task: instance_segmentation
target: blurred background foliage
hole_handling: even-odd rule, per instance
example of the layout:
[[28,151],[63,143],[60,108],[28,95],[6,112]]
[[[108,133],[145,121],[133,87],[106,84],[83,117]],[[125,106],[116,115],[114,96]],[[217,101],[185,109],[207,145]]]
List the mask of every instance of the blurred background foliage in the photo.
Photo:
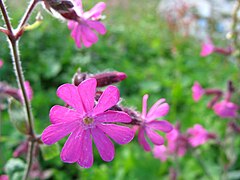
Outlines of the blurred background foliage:
[[[107,6],[105,23],[108,30],[107,35],[99,37],[99,42],[88,49],[77,49],[68,29],[66,23],[53,18],[40,7],[34,13],[30,22],[34,22],[34,18],[39,10],[45,19],[39,28],[25,33],[20,42],[21,57],[26,79],[30,82],[34,91],[34,97],[32,101],[32,106],[35,117],[35,126],[37,133],[41,134],[42,130],[50,124],[48,116],[49,110],[54,104],[64,104],[55,94],[57,87],[64,83],[70,82],[73,75],[80,66],[82,72],[96,73],[115,70],[125,72],[129,78],[117,85],[120,90],[123,104],[141,110],[142,96],[146,93],[150,94],[149,105],[153,104],[157,99],[164,97],[170,105],[170,111],[166,119],[173,123],[180,121],[183,131],[197,123],[202,124],[209,132],[217,132],[220,136],[224,136],[226,121],[218,117],[210,110],[206,108],[207,98],[197,103],[192,100],[191,87],[195,81],[199,81],[204,87],[216,87],[224,89],[228,80],[232,80],[236,85],[238,76],[236,64],[230,59],[217,53],[205,58],[200,57],[201,42],[193,37],[185,37],[168,29],[166,23],[156,11],[159,0],[134,0],[128,1],[106,0]],[[174,160],[163,163],[153,157],[152,153],[147,153],[138,145],[136,137],[130,144],[123,146],[116,145],[116,155],[114,160],[109,163],[103,162],[95,150],[95,159],[94,166],[89,169],[83,169],[75,164],[66,164],[62,163],[59,156],[47,161],[40,158],[42,169],[51,169],[53,173],[52,179],[114,179],[118,180],[127,179],[168,179],[169,168],[175,165]],[[4,165],[11,156],[19,142],[25,139],[17,132],[10,123],[7,111],[3,111],[1,118],[1,137],[0,146],[1,150],[0,165],[0,174],[2,174]],[[197,149],[201,158],[205,163],[214,179],[218,179],[221,170],[219,161],[220,151],[210,142]],[[179,159],[180,173],[180,179],[203,179],[207,178],[197,161],[191,155],[187,155]],[[0,57],[6,62],[0,72],[0,80],[7,82],[17,87],[13,70],[7,42],[3,34],[0,34]],[[16,1],[10,0],[6,2],[15,28],[28,2],[28,0]],[[89,9],[97,2],[96,0],[88,1],[83,1],[85,9]],[[225,46],[220,40],[214,39],[219,44]],[[239,162],[233,169],[240,168]],[[4,24],[1,19],[0,24]],[[64,140],[60,144],[61,148]]]

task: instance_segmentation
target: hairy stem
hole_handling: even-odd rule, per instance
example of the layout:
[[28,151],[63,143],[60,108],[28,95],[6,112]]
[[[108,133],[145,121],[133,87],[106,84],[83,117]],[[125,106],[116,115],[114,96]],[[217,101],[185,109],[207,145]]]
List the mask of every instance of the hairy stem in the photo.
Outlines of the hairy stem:
[[17,79],[20,90],[21,89],[23,97],[24,103],[26,109],[28,125],[29,133],[30,136],[35,137],[34,133],[33,122],[33,117],[31,109],[31,104],[29,100],[28,99],[25,86],[24,85],[25,78],[24,77],[21,64],[20,58],[19,56],[18,41],[13,40],[9,40],[11,48],[12,57],[14,66]]
[[2,12],[3,18],[6,24],[6,26],[10,34],[13,34],[12,26],[7,12],[6,7],[3,1],[4,0],[0,0],[0,7]]
[[34,9],[36,5],[39,1],[40,0],[31,0],[31,1],[26,11],[19,24],[17,29],[18,29],[19,32],[24,26],[27,22],[30,17],[32,12]]
[[0,6],[3,16],[8,32],[7,37],[8,35],[9,48],[10,46],[12,57],[13,63],[15,71],[15,73],[19,88],[22,91],[23,101],[27,116],[28,127],[29,145],[27,159],[27,164],[23,178],[23,180],[27,180],[29,175],[32,164],[33,156],[34,143],[36,139],[36,136],[34,132],[33,119],[33,117],[31,109],[31,104],[27,96],[26,89],[24,85],[25,78],[24,77],[19,54],[18,40],[19,38],[22,34],[22,28],[27,22],[34,8],[39,0],[32,0],[23,17],[18,27],[18,30],[16,34],[14,34],[12,26],[8,16],[7,11],[5,5],[2,0],[0,0]]

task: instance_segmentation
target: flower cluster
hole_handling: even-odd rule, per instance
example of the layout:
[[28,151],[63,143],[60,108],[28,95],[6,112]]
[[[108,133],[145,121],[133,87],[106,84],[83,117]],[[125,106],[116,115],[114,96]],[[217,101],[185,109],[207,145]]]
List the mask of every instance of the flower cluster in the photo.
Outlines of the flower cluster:
[[[67,105],[67,107],[56,105],[51,108],[49,115],[52,125],[48,126],[43,132],[41,138],[43,142],[48,145],[52,145],[69,134],[69,136],[61,152],[61,158],[63,162],[69,163],[73,163],[77,162],[82,167],[87,168],[91,167],[93,163],[92,138],[103,161],[111,161],[114,157],[114,147],[108,136],[120,145],[129,143],[133,139],[135,131],[128,126],[133,125],[137,126],[139,130],[138,137],[139,143],[146,151],[150,151],[151,147],[147,141],[146,136],[156,145],[162,145],[165,139],[156,132],[161,131],[167,133],[172,130],[172,125],[165,120],[157,120],[157,118],[165,116],[169,110],[169,105],[165,103],[165,99],[159,99],[150,109],[147,114],[147,103],[148,95],[143,95],[143,106],[141,115],[136,111],[118,104],[120,96],[118,88],[109,84],[121,81],[126,78],[126,74],[119,72],[108,72],[92,75],[78,71],[73,78],[73,84],[64,84],[58,88],[57,93],[58,97],[62,99]],[[106,85],[110,85],[103,92],[98,90],[97,87],[101,87]]]
[[195,124],[193,127],[188,129],[186,133],[181,133],[179,129],[179,126],[175,127],[171,132],[167,134],[168,145],[167,146],[163,145],[158,145],[154,146],[153,153],[154,157],[164,162],[169,158],[167,157],[176,156],[180,157],[184,156],[189,148],[194,148],[206,143],[208,140],[217,138],[215,134],[210,133],[199,124]]
[[[233,118],[237,117],[237,111],[239,110],[239,106],[231,101],[232,97],[233,92],[234,94],[234,89],[231,81],[229,81],[228,86],[228,88],[226,92],[224,92],[218,89],[205,89],[197,82],[195,82],[192,88],[192,95],[195,102],[199,101],[203,95],[214,96],[208,104],[208,107],[213,109],[216,115],[217,115],[222,118]],[[223,99],[220,98],[224,97],[223,98]]]

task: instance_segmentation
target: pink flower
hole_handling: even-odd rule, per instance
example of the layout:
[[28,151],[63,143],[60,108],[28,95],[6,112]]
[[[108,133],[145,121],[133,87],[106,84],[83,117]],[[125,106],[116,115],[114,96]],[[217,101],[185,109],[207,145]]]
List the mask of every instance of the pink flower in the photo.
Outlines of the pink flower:
[[168,154],[168,150],[166,146],[162,145],[155,145],[153,149],[153,154],[155,158],[159,159],[163,162],[165,162],[167,160]]
[[109,86],[102,94],[95,105],[95,96],[97,83],[96,79],[91,78],[84,81],[77,86],[70,84],[65,84],[59,87],[57,91],[57,95],[72,108],[67,108],[62,106],[56,105],[51,108],[49,116],[52,124],[45,129],[42,134],[42,140],[45,144],[50,145],[55,143],[64,137],[70,134],[61,152],[61,160],[67,163],[72,163],[76,162],[81,166],[85,168],[91,167],[93,163],[92,138],[101,157],[105,161],[112,161],[114,157],[114,145],[107,136],[107,135],[119,144],[124,144],[128,143],[133,139],[134,135],[133,131],[129,128],[114,123],[128,123],[132,120],[126,113],[118,111],[107,110],[119,102],[119,90],[114,86]]
[[178,129],[174,128],[171,132],[166,135],[168,142],[168,149],[170,154],[176,154],[180,157],[184,156],[187,150],[187,141],[186,137],[181,134],[180,133]]
[[77,20],[69,20],[68,22],[68,26],[71,31],[71,35],[75,42],[78,48],[81,48],[81,43],[83,43],[85,47],[89,47],[96,43],[98,40],[98,38],[94,31],[98,32],[99,34],[103,35],[107,32],[105,26],[98,20],[102,17],[101,16],[102,11],[106,8],[106,4],[104,2],[100,2],[95,5],[91,10],[84,12],[82,7],[82,3],[81,0],[75,0],[76,5],[74,7],[75,12],[76,12],[79,17]]
[[231,102],[229,102],[225,100],[222,101],[214,104],[213,108],[214,112],[219,116],[223,118],[233,118],[237,117],[237,115],[238,105],[235,104]]
[[[28,100],[30,100],[31,101],[33,97],[33,91],[29,82],[30,81],[25,81],[24,84],[24,88],[25,86],[26,93]],[[21,90],[19,88],[18,93],[19,97],[21,98],[21,102],[25,102],[24,101],[23,95]]]
[[142,114],[141,117],[143,120],[141,125],[139,129],[138,138],[139,144],[143,147],[145,151],[149,151],[152,149],[151,148],[145,137],[146,134],[152,143],[156,145],[160,145],[164,144],[164,138],[154,131],[158,130],[166,133],[171,131],[172,129],[172,125],[168,122],[164,120],[159,121],[155,119],[164,116],[168,113],[169,109],[169,104],[165,103],[165,99],[159,99],[150,109],[148,113],[147,112],[147,103],[148,95],[144,95],[143,98]]
[[213,41],[209,40],[208,41],[203,43],[202,46],[201,53],[199,54],[203,57],[207,56],[213,53],[215,49],[215,47],[212,42]]
[[190,136],[189,135],[188,141],[189,139],[189,143],[192,147],[196,147],[203,144],[209,140],[209,135],[208,137],[209,133],[199,124],[195,124],[193,128],[189,128],[188,131],[187,131]]
[[0,68],[3,66],[4,62],[4,61],[0,59]]
[[205,91],[202,87],[198,82],[195,82],[192,88],[192,96],[195,102],[199,101],[204,93],[205,93]]
[[0,175],[0,180],[9,180],[9,177],[6,175]]

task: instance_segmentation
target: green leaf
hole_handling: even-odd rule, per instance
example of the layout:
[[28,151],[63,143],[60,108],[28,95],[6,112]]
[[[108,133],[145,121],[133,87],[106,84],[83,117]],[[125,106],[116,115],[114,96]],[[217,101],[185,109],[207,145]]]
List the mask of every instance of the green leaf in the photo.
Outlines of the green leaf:
[[10,118],[10,120],[17,130],[24,134],[28,134],[28,125],[27,125],[25,109],[24,109],[23,105],[14,99],[12,98],[10,98],[9,101],[9,106],[8,111]]
[[55,144],[54,144],[50,146],[45,145],[41,145],[40,147],[44,160],[48,160],[52,159],[57,156],[59,156],[60,152],[59,144],[57,143]]
[[19,173],[21,174],[24,170],[26,165],[25,164],[21,159],[17,158],[12,158],[8,160],[5,166],[6,173],[10,176],[10,179],[14,179],[11,177],[15,177],[18,176],[14,174],[17,174],[19,175]]

